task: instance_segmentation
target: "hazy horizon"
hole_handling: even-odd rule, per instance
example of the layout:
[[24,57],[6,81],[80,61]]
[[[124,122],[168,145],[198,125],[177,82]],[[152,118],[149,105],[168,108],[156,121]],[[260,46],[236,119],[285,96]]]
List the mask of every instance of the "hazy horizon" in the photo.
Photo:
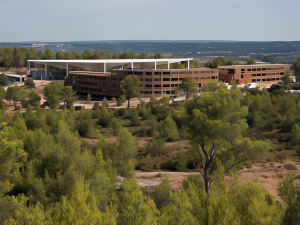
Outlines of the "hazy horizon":
[[63,40],[65,41],[54,40],[50,41],[46,40],[27,40],[7,41],[0,41],[0,43],[49,43],[62,43],[81,42],[130,42],[200,42],[198,43],[203,42],[203,43],[208,42],[300,42],[300,40],[266,40],[262,41],[256,40],[197,40],[189,39],[191,40],[187,40],[181,39],[183,40],[175,39],[160,39],[162,40],[156,39],[149,40],[137,39],[127,39],[121,40],[115,39],[111,39],[109,40]]
[[296,0],[229,0],[225,1],[221,0],[188,0],[183,3],[177,0],[100,0],[54,0],[42,2],[38,0],[29,0],[25,1],[15,0],[1,0],[1,6],[0,23],[2,30],[0,34],[0,42],[25,42],[32,41],[55,42],[86,41],[143,40],[207,40],[216,41],[220,40],[253,41],[300,41],[300,31],[296,25],[300,18],[298,11],[300,7],[300,2]]

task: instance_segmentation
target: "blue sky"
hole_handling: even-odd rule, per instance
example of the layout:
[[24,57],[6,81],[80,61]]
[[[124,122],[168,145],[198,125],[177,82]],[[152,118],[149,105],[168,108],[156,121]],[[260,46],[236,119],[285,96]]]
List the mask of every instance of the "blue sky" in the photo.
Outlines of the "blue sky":
[[300,31],[299,27],[300,15],[300,0],[294,0],[165,0],[0,0],[0,41],[63,41],[86,40],[246,40],[250,41],[291,40],[300,40]]

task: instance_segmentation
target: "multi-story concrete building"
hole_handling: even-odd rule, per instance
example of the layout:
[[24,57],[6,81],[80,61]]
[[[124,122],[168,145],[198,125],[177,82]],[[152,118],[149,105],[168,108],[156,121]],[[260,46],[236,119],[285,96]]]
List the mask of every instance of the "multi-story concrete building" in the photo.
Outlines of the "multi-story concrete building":
[[[192,58],[184,59],[120,59],[98,60],[28,60],[29,74],[35,74],[37,78],[43,79],[56,77],[54,73],[50,74],[48,70],[52,67],[60,70],[59,75],[55,78],[65,79],[65,84],[72,86],[78,95],[85,96],[89,94],[94,98],[113,97],[119,97],[121,93],[120,83],[126,76],[133,75],[137,76],[140,81],[140,88],[142,96],[152,96],[156,97],[165,96],[174,96],[180,85],[185,77],[189,77],[193,78],[196,88],[200,91],[203,85],[208,82],[215,81],[222,81],[228,83],[234,80],[237,84],[260,83],[278,83],[282,78],[287,70],[290,70],[290,65],[284,64],[266,64],[244,65],[221,66],[217,69],[203,68],[190,68],[190,62]],[[44,70],[30,73],[32,64],[44,64]],[[180,63],[185,64],[186,68],[182,69],[171,69],[173,63]]]
[[133,75],[137,76],[140,81],[140,88],[142,96],[146,96],[148,97],[153,96],[157,97],[164,96],[175,96],[180,85],[185,77],[189,77],[193,78],[197,89],[200,90],[203,85],[204,84],[211,81],[218,81],[218,69],[200,68],[193,68],[191,69],[134,69],[112,70],[111,73],[85,71],[70,71],[66,79],[66,84],[72,86],[78,94],[83,95],[91,94],[94,97],[100,98],[104,96],[111,97],[117,97],[121,95],[120,82],[125,76]]
[[238,84],[257,83],[278,83],[282,78],[287,70],[290,70],[290,65],[286,64],[256,64],[252,65],[243,65],[221,66],[219,68],[219,79],[224,82],[229,83],[234,81]]
[[[77,94],[85,96],[85,95],[90,94],[93,98],[114,97],[118,97],[121,95],[120,82],[125,76],[133,75],[137,76],[140,81],[140,88],[142,96],[153,96],[157,97],[164,96],[175,96],[175,93],[185,77],[192,77],[198,90],[207,82],[219,80],[217,69],[203,68],[190,68],[189,63],[192,58],[186,59],[152,59],[106,60],[29,60],[31,69],[31,64],[36,63],[44,64],[44,70],[42,75],[36,77],[47,77],[49,66],[66,70],[65,83],[73,87]],[[184,63],[187,67],[183,69],[171,69],[172,63]]]

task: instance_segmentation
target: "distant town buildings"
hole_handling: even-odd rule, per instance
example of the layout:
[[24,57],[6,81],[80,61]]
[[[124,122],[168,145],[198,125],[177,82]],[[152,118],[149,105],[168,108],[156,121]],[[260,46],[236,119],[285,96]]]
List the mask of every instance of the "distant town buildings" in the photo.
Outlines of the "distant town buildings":
[[[236,82],[237,84],[260,83],[279,83],[287,70],[290,70],[290,65],[286,64],[265,64],[243,65],[222,66],[217,69],[203,68],[190,68],[190,62],[193,58],[184,58],[182,59],[120,59],[98,60],[28,60],[29,72],[35,79],[64,79],[66,85],[72,86],[78,95],[85,96],[89,94],[94,98],[113,97],[118,97],[121,95],[120,82],[125,76],[134,75],[138,77],[140,81],[140,88],[142,96],[150,97],[171,96],[175,96],[180,85],[185,77],[192,77],[198,91],[200,91],[203,85],[208,82],[215,81],[222,81],[226,83]],[[65,72],[61,73],[57,76],[49,72],[49,67],[55,68]],[[185,68],[177,69],[171,69],[174,63],[181,63],[185,65]],[[36,64],[44,64],[44,71],[34,69]]]

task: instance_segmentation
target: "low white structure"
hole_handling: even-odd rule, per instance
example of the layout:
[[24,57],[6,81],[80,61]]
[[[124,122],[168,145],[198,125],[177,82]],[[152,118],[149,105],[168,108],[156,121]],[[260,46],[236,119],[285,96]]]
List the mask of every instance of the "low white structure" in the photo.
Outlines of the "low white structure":
[[68,75],[69,67],[71,66],[83,70],[90,71],[109,72],[113,69],[117,68],[121,69],[125,68],[134,69],[156,69],[160,65],[166,65],[169,70],[171,64],[176,63],[187,62],[187,67],[190,68],[190,62],[194,58],[181,58],[167,59],[162,59],[108,59],[102,60],[104,59],[98,60],[99,59],[93,60],[78,60],[80,59],[72,60],[27,60],[28,66],[28,74],[30,74],[31,69],[33,65],[40,64],[44,65],[45,71],[46,76],[48,67],[49,66],[60,69],[66,69],[66,75]]
[[18,82],[20,83],[24,82],[24,81],[26,77],[26,75],[13,74],[9,73],[4,73],[8,78],[8,79],[12,81],[13,80],[14,82]]

